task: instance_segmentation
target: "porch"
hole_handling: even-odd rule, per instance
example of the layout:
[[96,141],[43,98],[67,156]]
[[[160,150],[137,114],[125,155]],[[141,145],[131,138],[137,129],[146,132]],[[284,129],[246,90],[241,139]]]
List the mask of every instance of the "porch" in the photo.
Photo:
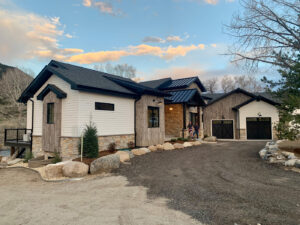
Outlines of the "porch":
[[26,148],[30,148],[31,151],[32,147],[32,129],[20,128],[16,128],[14,129],[5,129],[4,136],[4,146],[8,146],[11,147],[10,155],[12,155],[16,152],[14,151],[18,151],[17,157],[19,157],[23,154],[26,149]]

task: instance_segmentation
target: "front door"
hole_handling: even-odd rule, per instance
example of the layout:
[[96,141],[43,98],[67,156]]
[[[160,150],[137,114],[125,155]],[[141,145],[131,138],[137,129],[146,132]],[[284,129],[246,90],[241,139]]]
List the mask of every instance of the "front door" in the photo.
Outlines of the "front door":
[[212,135],[220,139],[233,139],[233,121],[231,120],[212,120]]
[[272,137],[271,122],[271,118],[265,117],[255,117],[253,118],[246,118],[247,126],[247,139],[271,139]]
[[60,151],[60,147],[61,125],[61,99],[58,99],[54,93],[50,91],[44,98],[43,103],[43,132],[42,139],[43,151],[48,152],[58,152]]

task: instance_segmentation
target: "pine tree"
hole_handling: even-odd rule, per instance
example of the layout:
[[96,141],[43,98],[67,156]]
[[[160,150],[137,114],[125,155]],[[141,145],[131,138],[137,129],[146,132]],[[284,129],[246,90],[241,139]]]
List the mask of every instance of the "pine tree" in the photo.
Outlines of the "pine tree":
[[99,153],[98,141],[97,130],[96,126],[91,123],[88,125],[87,125],[84,131],[83,142],[83,156],[89,158],[97,158]]

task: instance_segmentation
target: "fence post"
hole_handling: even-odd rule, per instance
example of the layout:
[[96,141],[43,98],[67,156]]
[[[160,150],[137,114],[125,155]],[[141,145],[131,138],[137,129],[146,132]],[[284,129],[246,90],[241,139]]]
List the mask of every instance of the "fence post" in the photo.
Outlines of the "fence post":
[[17,129],[17,144],[18,142],[19,129]]
[[5,129],[4,140],[5,143],[7,139],[7,129]]

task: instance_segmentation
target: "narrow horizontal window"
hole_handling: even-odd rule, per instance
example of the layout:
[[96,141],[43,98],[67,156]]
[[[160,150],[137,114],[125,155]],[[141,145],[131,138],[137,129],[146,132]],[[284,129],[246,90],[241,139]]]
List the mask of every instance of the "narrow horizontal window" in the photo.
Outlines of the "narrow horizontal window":
[[95,110],[101,110],[114,111],[114,104],[107,103],[95,102]]
[[148,107],[148,127],[151,128],[159,127],[159,108],[157,107]]

